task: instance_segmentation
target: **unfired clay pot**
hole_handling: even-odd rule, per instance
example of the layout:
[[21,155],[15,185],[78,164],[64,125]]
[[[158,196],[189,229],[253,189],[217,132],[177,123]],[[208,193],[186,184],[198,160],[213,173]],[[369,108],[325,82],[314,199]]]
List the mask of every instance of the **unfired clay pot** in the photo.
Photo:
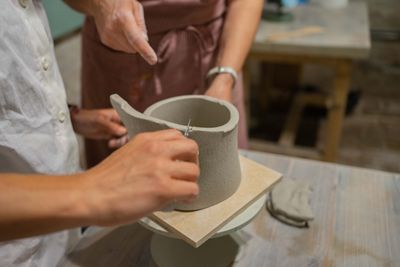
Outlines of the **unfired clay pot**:
[[237,131],[239,116],[237,109],[228,102],[205,96],[195,95],[174,97],[160,101],[147,108],[143,114],[132,108],[127,102],[118,95],[115,94],[110,97],[112,105],[116,109],[128,131],[129,137],[132,137],[139,133],[143,132],[160,130],[170,128],[174,128],[184,132],[187,128],[187,123],[191,120],[190,126],[189,138],[195,140],[199,146],[199,153],[200,175],[198,182],[200,189],[200,193],[197,199],[190,204],[178,204],[173,207],[179,210],[196,210],[206,208],[216,204],[228,198],[236,191],[240,184],[241,180],[241,174],[237,144]]

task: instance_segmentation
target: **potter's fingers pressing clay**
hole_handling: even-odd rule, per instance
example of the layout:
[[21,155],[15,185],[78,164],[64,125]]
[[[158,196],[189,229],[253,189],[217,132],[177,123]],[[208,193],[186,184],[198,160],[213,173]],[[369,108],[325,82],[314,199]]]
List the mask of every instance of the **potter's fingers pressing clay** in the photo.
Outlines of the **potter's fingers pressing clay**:
[[173,159],[177,159],[196,163],[197,162],[198,152],[198,147],[196,143],[192,140],[188,139],[183,139],[185,140],[172,140],[174,141],[165,142],[165,150],[160,153],[164,154]]
[[282,179],[273,189],[270,193],[269,199],[267,202],[267,208],[270,214],[277,219],[287,224],[298,227],[308,227],[308,222],[314,218],[310,205],[310,199],[312,191],[307,183],[286,179]]
[[111,95],[111,102],[121,118],[128,131],[129,136],[132,137],[142,132],[157,131],[170,128],[174,128],[196,142],[199,148],[195,155],[190,155],[189,161],[199,160],[200,174],[198,181],[200,193],[196,200],[189,204],[177,203],[174,209],[190,211],[208,208],[227,199],[237,191],[241,182],[241,173],[237,143],[237,132],[239,117],[238,111],[231,103],[202,95],[193,95],[174,97],[160,101],[152,105],[142,113],[137,111],[118,95]]
[[169,171],[174,179],[190,181],[196,181],[199,175],[199,173],[198,169],[194,164],[181,161],[177,162],[174,162],[170,163],[169,167]]

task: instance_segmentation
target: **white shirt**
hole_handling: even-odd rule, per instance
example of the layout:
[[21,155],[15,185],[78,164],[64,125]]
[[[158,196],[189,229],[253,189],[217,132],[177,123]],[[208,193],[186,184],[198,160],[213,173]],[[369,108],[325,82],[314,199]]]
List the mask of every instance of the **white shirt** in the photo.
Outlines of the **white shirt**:
[[[52,41],[44,10],[39,0],[0,0],[0,168],[0,172],[12,171],[17,172],[35,172],[53,174],[65,174],[79,171],[77,142],[73,131],[66,102],[66,96],[63,83],[56,63]],[[49,267],[54,266],[66,251],[71,234],[67,231],[44,236],[0,243],[0,266],[28,266]]]

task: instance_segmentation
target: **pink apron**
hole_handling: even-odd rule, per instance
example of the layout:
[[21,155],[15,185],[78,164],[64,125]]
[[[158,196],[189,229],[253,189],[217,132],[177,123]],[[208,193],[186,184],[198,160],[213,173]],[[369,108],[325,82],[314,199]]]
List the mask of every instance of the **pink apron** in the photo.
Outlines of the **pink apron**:
[[[110,49],[101,43],[92,17],[87,17],[82,32],[82,108],[106,108],[111,107],[109,97],[112,93],[118,93],[139,111],[143,111],[152,104],[162,99],[180,95],[193,94],[203,94],[206,89],[205,77],[209,69],[215,66],[215,61],[218,51],[218,43],[222,32],[226,7],[225,0],[141,0],[144,9],[145,17],[151,46],[156,50],[159,60],[155,66],[150,66],[137,54],[128,54]],[[243,102],[243,84],[241,75],[234,91],[233,102],[240,112],[239,138],[239,145],[242,149],[247,147],[247,133]],[[85,139],[85,148],[88,167],[94,166],[113,151],[107,147],[107,142]]]

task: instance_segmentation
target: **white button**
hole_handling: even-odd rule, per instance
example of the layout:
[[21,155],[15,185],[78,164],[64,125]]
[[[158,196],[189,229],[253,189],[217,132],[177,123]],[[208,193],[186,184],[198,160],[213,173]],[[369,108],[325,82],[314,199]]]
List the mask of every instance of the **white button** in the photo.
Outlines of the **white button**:
[[42,60],[42,67],[44,71],[47,71],[48,70],[50,65],[50,62],[45,56]]
[[59,122],[63,123],[65,121],[66,117],[66,113],[64,111],[60,111],[58,114],[58,118]]
[[28,1],[30,0],[19,0],[19,4],[24,8],[26,8],[28,5]]

